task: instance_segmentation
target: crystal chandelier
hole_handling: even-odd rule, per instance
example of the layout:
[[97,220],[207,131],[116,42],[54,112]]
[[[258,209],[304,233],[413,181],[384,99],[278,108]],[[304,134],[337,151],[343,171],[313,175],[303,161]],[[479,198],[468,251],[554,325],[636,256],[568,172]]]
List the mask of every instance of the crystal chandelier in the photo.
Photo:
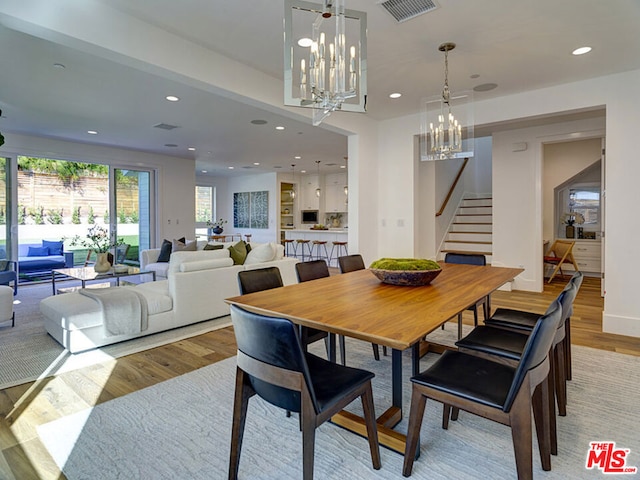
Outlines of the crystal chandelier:
[[473,157],[474,145],[473,96],[473,92],[460,92],[455,94],[450,91],[448,79],[448,52],[456,47],[455,43],[448,42],[439,46],[439,51],[444,52],[445,60],[445,80],[443,89],[441,94],[423,101],[421,129],[421,160],[436,160]]
[[[313,107],[313,125],[317,126],[334,111],[339,110],[364,112],[366,100],[366,12],[345,9],[345,0],[324,0],[322,5],[300,0],[285,0],[285,40],[284,61],[285,105]],[[308,31],[311,23],[311,37],[307,39]]]

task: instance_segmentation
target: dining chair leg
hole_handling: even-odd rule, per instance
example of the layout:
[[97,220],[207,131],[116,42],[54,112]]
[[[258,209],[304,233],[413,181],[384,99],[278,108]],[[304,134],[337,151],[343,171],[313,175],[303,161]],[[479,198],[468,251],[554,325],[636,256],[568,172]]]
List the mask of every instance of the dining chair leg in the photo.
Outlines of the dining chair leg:
[[255,393],[245,380],[245,373],[239,368],[236,369],[236,383],[234,399],[232,427],[231,449],[230,454],[229,472],[228,476],[229,480],[236,480],[238,476],[239,463],[249,398]]
[[373,467],[376,471],[381,468],[381,461],[380,452],[375,415],[371,382],[366,387],[364,392],[361,397],[363,410],[367,432]]
[[406,444],[403,467],[403,476],[407,477],[411,475],[413,465],[419,445],[419,439],[422,421],[424,414],[427,398],[414,386],[412,389],[412,394]]
[[463,323],[462,318],[462,313],[459,313],[458,316],[458,340],[461,340],[462,338],[462,327]]
[[553,367],[550,365],[550,371],[546,380],[549,393],[547,397],[547,408],[549,412],[549,429],[550,435],[551,455],[557,455],[557,426],[555,404],[555,397],[554,376]]
[[303,456],[303,480],[313,480],[314,459],[315,437],[316,421],[315,416],[310,412],[313,408],[310,399],[306,402],[303,398],[302,403],[303,403],[300,415],[302,420]]
[[568,317],[565,322],[565,338],[564,340],[565,344],[564,348],[565,358],[566,380],[570,381],[572,378],[571,350],[571,338],[570,331],[571,333],[570,322],[570,317]]
[[516,462],[517,476],[518,480],[532,480],[533,476],[532,446],[531,407],[529,400],[530,394],[526,392],[522,394],[523,386],[510,411],[510,421],[512,437]]
[[374,359],[377,361],[381,360],[380,359],[379,348],[377,344],[373,344],[372,342],[371,346],[372,344]]
[[554,347],[554,358],[555,366],[554,364],[555,387],[556,400],[558,405],[558,414],[561,416],[566,416],[566,405],[567,403],[566,390],[564,355],[563,340]]
[[550,434],[549,401],[549,391],[546,379],[538,385],[534,391],[532,399],[532,404],[539,448],[541,461],[544,470],[551,470],[550,458],[551,450]]

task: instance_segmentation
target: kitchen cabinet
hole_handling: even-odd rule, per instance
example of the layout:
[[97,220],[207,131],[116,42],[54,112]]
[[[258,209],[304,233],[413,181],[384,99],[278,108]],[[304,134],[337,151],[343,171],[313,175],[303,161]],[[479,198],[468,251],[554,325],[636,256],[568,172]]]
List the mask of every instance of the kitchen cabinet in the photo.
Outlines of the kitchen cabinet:
[[302,196],[299,206],[301,210],[319,210],[319,198],[316,193],[316,190],[319,186],[319,179],[318,175],[309,175],[302,178]]
[[347,174],[330,174],[325,177],[325,213],[345,212],[348,211],[347,201],[348,197],[344,194],[344,189],[347,184]]

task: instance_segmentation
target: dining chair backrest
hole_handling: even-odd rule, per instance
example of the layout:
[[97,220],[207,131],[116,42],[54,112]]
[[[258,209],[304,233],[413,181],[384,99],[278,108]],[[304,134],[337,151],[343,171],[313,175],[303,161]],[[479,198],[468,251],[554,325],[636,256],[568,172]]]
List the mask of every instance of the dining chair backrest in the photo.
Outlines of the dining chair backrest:
[[[577,294],[583,279],[583,274],[580,272],[576,272],[559,295],[556,300],[560,302],[562,307],[562,314],[559,326],[563,324],[571,315],[573,312],[573,303]],[[552,303],[548,308],[545,314],[550,312],[553,308],[554,304]]]
[[116,248],[116,263],[121,264],[126,260],[126,257],[128,252],[130,248],[130,245],[125,243],[125,244],[118,245]]
[[360,254],[354,254],[338,257],[338,261],[341,273],[346,273],[359,270],[362,270],[366,268],[362,257]]
[[445,263],[475,265],[486,266],[486,256],[482,254],[450,253],[445,254]]
[[[232,304],[231,309],[231,316],[238,349],[242,353],[260,362],[294,372],[298,372],[302,374],[316,413],[319,409],[305,357],[296,326],[289,320],[283,318],[269,317],[247,311]],[[249,375],[251,385],[259,396],[277,406],[293,412],[301,412],[301,395],[299,391],[295,391],[278,385],[278,379],[271,376],[262,378],[258,375]]]
[[241,271],[238,274],[238,280],[240,292],[242,295],[280,287],[282,287],[283,283],[280,272],[279,267],[268,267],[266,268]]
[[313,260],[315,261],[300,262],[295,265],[297,276],[299,282],[304,282],[321,278],[329,277],[330,275],[327,264],[324,260]]
[[559,324],[562,318],[562,307],[559,301],[555,300],[550,307],[549,312],[539,318],[524,347],[519,364],[514,374],[512,383],[505,400],[503,410],[509,412],[526,376],[528,371],[540,365],[545,359],[549,353]]

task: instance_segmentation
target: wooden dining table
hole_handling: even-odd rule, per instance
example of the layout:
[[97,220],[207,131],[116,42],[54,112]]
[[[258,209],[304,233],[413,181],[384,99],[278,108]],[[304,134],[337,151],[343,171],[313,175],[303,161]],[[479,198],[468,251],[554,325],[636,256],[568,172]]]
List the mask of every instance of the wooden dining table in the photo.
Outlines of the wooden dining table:
[[[402,419],[402,350],[412,349],[412,375],[418,373],[420,343],[425,336],[513,279],[524,270],[519,268],[449,264],[442,264],[442,271],[429,285],[416,287],[398,286],[381,283],[370,270],[362,270],[226,299],[226,302],[256,313],[289,319],[296,324],[354,338],[392,348],[392,405],[377,419],[380,444],[403,454],[406,437],[392,428]],[[344,410],[331,421],[366,437],[366,429],[362,418]],[[335,361],[335,341],[332,341],[330,357]]]

